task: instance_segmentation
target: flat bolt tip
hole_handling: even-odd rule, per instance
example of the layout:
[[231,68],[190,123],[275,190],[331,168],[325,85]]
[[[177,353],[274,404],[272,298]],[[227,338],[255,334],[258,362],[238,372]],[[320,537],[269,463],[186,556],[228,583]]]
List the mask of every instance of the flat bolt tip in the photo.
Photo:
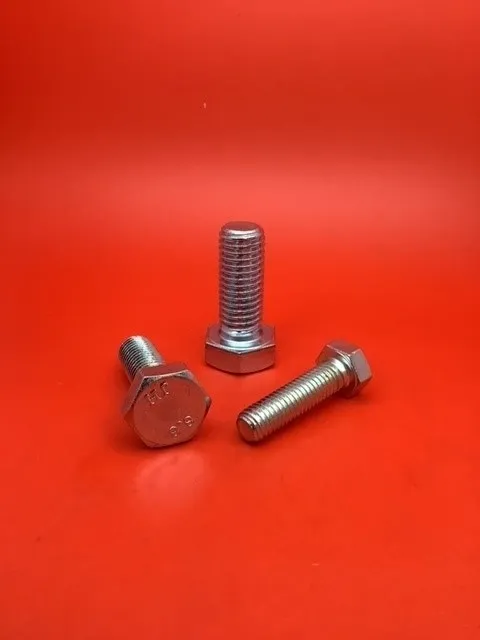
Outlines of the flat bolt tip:
[[240,415],[237,420],[237,428],[240,436],[246,441],[251,443],[256,442],[260,440],[260,435],[254,424],[249,421],[247,416]]
[[235,237],[242,238],[249,238],[258,237],[263,235],[263,229],[258,224],[246,221],[233,221],[224,225],[221,229],[220,235],[235,238]]

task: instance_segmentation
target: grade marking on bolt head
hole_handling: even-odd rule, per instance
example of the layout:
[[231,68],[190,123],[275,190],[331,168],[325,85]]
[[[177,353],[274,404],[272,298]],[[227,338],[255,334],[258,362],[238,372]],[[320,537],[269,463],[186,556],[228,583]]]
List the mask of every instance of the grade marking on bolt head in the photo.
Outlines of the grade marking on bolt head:
[[172,425],[169,430],[173,438],[177,438],[185,429],[185,427],[188,429],[194,425],[194,420],[192,416],[187,415],[183,419],[179,420],[176,424]]

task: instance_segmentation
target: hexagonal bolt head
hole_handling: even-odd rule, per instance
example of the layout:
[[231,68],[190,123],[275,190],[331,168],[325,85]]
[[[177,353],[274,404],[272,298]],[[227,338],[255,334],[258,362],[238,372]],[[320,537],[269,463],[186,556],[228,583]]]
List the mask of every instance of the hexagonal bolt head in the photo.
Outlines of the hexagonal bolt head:
[[346,397],[352,397],[360,392],[363,387],[372,379],[372,374],[370,366],[363,351],[356,345],[340,341],[333,341],[325,345],[316,361],[319,365],[328,360],[336,358],[341,360],[347,367],[351,375],[352,383],[346,386],[342,393]]
[[126,421],[145,444],[149,447],[164,447],[179,444],[190,440],[197,432],[210,408],[211,400],[194,376],[183,363],[173,363],[145,367],[139,370],[134,378],[122,408],[122,413]]
[[205,362],[211,366],[226,372],[236,374],[245,374],[257,372],[273,366],[275,362],[275,332],[274,327],[264,325],[259,340],[247,342],[245,347],[242,347],[240,342],[230,343],[221,340],[219,324],[208,327],[205,345]]

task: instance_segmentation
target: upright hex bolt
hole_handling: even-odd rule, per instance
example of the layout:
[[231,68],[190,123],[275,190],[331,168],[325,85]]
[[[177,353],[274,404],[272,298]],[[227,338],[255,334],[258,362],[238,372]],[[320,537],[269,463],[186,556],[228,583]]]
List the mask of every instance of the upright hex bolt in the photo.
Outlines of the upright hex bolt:
[[216,368],[230,373],[243,374],[256,372],[272,366],[275,361],[275,338],[274,327],[262,325],[263,307],[264,267],[265,239],[263,230],[259,225],[249,222],[230,222],[222,227],[220,233],[219,280],[220,324],[209,327],[206,338],[205,353],[206,363]]
[[248,442],[260,441],[282,428],[299,416],[310,410],[331,396],[341,391],[348,397],[355,395],[369,382],[372,376],[371,369],[363,352],[356,345],[335,341],[325,346],[317,360],[317,365],[312,369],[241,412],[237,420],[237,427],[241,436]]
[[179,444],[189,440],[196,434],[210,407],[211,400],[184,363],[166,364],[157,350],[147,338],[140,336],[132,336],[125,340],[119,350],[119,358],[132,384],[128,392],[122,408],[122,413],[125,419],[144,443],[149,447],[163,447]]

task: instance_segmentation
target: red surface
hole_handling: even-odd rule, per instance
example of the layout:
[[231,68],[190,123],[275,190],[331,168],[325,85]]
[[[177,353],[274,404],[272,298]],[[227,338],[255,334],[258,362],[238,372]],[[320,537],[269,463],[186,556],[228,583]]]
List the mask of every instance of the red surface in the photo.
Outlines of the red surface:
[[[224,2],[151,1],[8,2],[2,4],[0,52],[3,62],[1,182],[2,461],[0,465],[0,637],[5,639],[310,638],[466,639],[480,637],[479,238],[478,190],[479,30],[478,3],[454,1]],[[278,366],[268,372],[236,379],[202,364],[204,329],[216,317],[216,236],[222,221],[249,218],[265,225],[268,242],[266,316],[278,329]],[[147,451],[132,437],[118,412],[127,385],[115,357],[120,340],[132,333],[146,333],[169,358],[186,360],[214,398],[209,418],[195,442],[165,451]],[[253,448],[238,440],[234,424],[238,410],[312,364],[323,342],[333,336],[357,341],[370,356],[376,379],[357,400],[333,402],[262,446]]]

